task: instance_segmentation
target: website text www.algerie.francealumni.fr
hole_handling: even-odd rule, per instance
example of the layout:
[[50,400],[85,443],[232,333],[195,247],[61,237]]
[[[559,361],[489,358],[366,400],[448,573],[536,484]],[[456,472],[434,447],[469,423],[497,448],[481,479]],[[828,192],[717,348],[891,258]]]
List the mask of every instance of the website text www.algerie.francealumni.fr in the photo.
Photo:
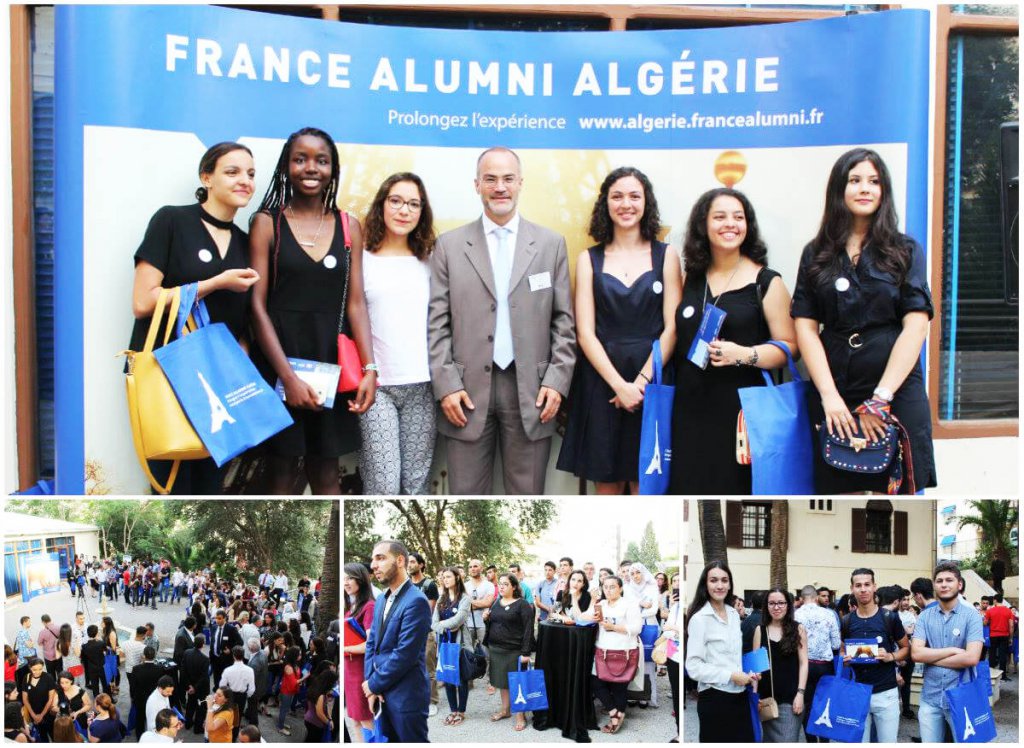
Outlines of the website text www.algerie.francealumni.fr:
[[796,112],[766,113],[759,110],[752,113],[725,115],[703,115],[698,112],[694,112],[688,116],[673,114],[661,116],[648,116],[641,113],[626,117],[578,117],[579,129],[588,130],[636,130],[648,133],[659,130],[730,128],[788,127],[811,126],[822,124],[826,112],[815,107],[809,110],[803,109]]

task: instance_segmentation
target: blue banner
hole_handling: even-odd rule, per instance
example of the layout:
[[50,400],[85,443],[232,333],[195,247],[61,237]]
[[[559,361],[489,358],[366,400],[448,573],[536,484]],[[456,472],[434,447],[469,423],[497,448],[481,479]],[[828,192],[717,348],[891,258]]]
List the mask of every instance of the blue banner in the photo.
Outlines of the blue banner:
[[[135,492],[119,461],[131,466],[128,432],[110,440],[109,424],[119,420],[123,383],[99,364],[125,345],[129,331],[131,256],[149,216],[163,204],[184,204],[195,186],[195,166],[203,148],[221,140],[241,140],[254,148],[260,193],[284,137],[304,125],[320,126],[359,157],[390,147],[376,170],[416,167],[434,192],[450,190],[451,158],[432,153],[436,149],[475,149],[500,144],[560,158],[562,180],[533,193],[539,207],[531,213],[566,235],[573,253],[585,246],[587,218],[601,175],[625,160],[665,165],[665,176],[654,180],[662,200],[672,196],[672,231],[678,232],[696,195],[718,182],[734,184],[756,168],[776,181],[759,199],[750,178],[739,186],[754,198],[764,228],[781,252],[773,264],[793,287],[797,254],[814,230],[790,219],[798,206],[767,204],[797,184],[821,196],[828,167],[841,151],[856,144],[877,147],[894,171],[906,232],[926,244],[926,209],[929,17],[926,11],[890,11],[816,21],[713,29],[619,32],[523,32],[446,30],[348,24],[204,6],[57,6],[56,17],[57,293],[57,493]],[[354,161],[342,184],[352,201],[341,206],[358,214],[372,196],[378,172]],[[469,188],[463,207],[451,206],[438,229],[477,217],[480,206]],[[100,303],[85,310],[83,287],[102,284]],[[87,338],[95,328],[120,335],[120,344]],[[109,191],[131,192],[131,201],[109,201]],[[789,149],[816,149],[813,160],[788,153]],[[816,206],[802,206],[812,222],[821,214]],[[524,160],[525,183],[531,184],[530,162]]]

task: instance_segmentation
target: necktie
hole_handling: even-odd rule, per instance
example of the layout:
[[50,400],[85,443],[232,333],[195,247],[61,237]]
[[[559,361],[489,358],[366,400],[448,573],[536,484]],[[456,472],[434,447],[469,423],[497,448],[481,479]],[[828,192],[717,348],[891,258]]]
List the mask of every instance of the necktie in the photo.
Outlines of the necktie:
[[507,368],[514,358],[513,344],[511,331],[509,303],[508,298],[514,251],[509,245],[508,235],[511,231],[505,227],[498,227],[494,230],[497,248],[495,255],[494,274],[497,303],[493,361],[502,369]]

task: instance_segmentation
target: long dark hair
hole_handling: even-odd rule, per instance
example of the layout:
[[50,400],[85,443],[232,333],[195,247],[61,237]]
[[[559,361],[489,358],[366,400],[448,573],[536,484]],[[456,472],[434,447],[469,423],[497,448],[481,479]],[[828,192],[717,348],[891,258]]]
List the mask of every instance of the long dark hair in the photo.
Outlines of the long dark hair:
[[400,172],[391,175],[381,184],[364,220],[365,248],[370,252],[374,252],[380,247],[385,235],[384,206],[392,187],[399,182],[410,182],[416,185],[419,192],[422,206],[416,227],[408,236],[409,246],[417,260],[425,260],[433,249],[436,239],[433,223],[433,215],[425,185],[419,176],[410,172]]
[[62,656],[68,656],[71,650],[72,638],[72,629],[70,624],[65,623],[60,626],[57,644],[57,649]]
[[841,155],[832,167],[826,188],[825,205],[819,231],[811,243],[814,254],[807,273],[814,284],[830,283],[841,271],[841,258],[846,250],[846,243],[853,226],[853,217],[844,199],[850,171],[864,161],[870,162],[878,172],[881,190],[881,198],[865,240],[864,249],[870,249],[873,262],[882,270],[895,276],[898,283],[902,283],[910,267],[911,251],[898,230],[898,218],[893,199],[890,173],[878,153],[866,148],[855,148]]
[[109,634],[114,632],[116,637],[116,630],[112,617],[106,616],[102,618],[103,633],[104,643],[109,647]]
[[733,598],[733,576],[726,562],[721,560],[713,560],[705,566],[699,578],[693,601],[687,611],[686,616],[687,622],[710,601],[710,597],[707,591],[707,579],[709,574],[712,569],[719,569],[724,571],[728,574],[729,584],[726,600]]
[[497,579],[506,578],[511,586],[513,591],[512,595],[513,599],[522,598],[522,593],[519,581],[515,574],[509,573],[503,573],[498,575]]
[[284,206],[292,199],[293,191],[289,173],[290,151],[299,137],[308,136],[319,138],[325,142],[331,155],[331,178],[327,187],[322,191],[321,196],[324,211],[333,213],[336,209],[336,202],[338,193],[340,169],[338,149],[330,135],[324,131],[313,127],[304,127],[290,135],[283,146],[267,191],[258,209],[253,214],[253,218],[260,213],[266,213],[274,222],[274,245],[272,249],[272,282],[276,284],[277,272],[277,264],[280,248],[280,224],[284,211]]
[[[440,593],[437,606],[444,610],[452,606],[457,605],[466,592],[464,581],[456,568],[452,566],[448,566],[441,570],[437,575],[439,581]],[[451,572],[455,579],[455,597],[450,596],[448,589],[443,583],[443,576],[445,572]]]
[[[248,147],[236,142],[224,141],[211,146],[204,154],[199,163],[198,172],[199,176],[214,173],[217,163],[221,157],[237,150],[244,150],[252,156],[252,152]],[[209,197],[207,187],[201,186],[195,190],[195,198],[200,203],[205,203]]]
[[358,563],[348,563],[344,565],[344,571],[345,575],[350,577],[357,582],[358,588],[355,598],[348,607],[348,614],[352,617],[357,617],[362,613],[364,606],[373,600],[373,596],[369,573],[363,565]]
[[741,192],[731,188],[722,187],[710,190],[701,195],[693,206],[688,221],[683,250],[684,268],[687,273],[705,273],[711,262],[711,248],[707,225],[707,220],[713,203],[719,196],[728,196],[737,199],[742,205],[746,221],[746,235],[740,249],[740,253],[761,265],[767,265],[767,248],[761,237],[755,211],[749,199]]
[[608,202],[608,194],[613,184],[624,177],[634,177],[642,184],[645,203],[644,212],[639,223],[639,227],[642,238],[647,241],[653,241],[661,227],[659,211],[652,184],[647,176],[636,167],[624,166],[615,169],[608,174],[602,183],[592,210],[588,233],[594,240],[602,244],[606,244],[612,241],[614,234],[614,226],[609,213]]
[[[787,656],[794,654],[798,649],[800,644],[799,625],[794,616],[794,597],[789,591],[779,587],[772,587],[764,596],[761,606],[761,621],[765,629],[765,633],[767,637],[767,627],[773,620],[769,611],[768,600],[771,594],[778,593],[784,596],[786,603],[786,613],[782,620],[782,637],[778,645],[778,650],[782,655]],[[762,645],[767,646],[767,642]]]
[[579,605],[581,611],[585,611],[590,606],[591,596],[588,587],[588,581],[584,572],[579,569],[575,569],[569,575],[566,586],[561,592],[559,601],[563,611],[568,610],[572,607],[572,598],[571,589],[569,585],[573,576],[578,575],[583,579],[583,585],[580,592]]

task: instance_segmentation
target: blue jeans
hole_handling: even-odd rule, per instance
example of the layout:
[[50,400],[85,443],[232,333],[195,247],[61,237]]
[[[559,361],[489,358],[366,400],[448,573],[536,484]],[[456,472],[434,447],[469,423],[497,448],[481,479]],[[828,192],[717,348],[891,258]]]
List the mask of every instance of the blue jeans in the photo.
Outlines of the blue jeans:
[[871,729],[874,724],[877,739],[876,742],[883,743],[897,743],[897,738],[901,711],[898,688],[894,687],[885,691],[872,694],[862,742],[871,742]]
[[918,716],[922,743],[940,743],[944,741],[944,724],[948,723],[952,732],[953,726],[949,710],[921,701],[919,705]]
[[469,689],[468,681],[462,681],[459,687],[446,683],[444,685],[446,694],[451,713],[457,712],[462,713],[466,711]]
[[285,725],[285,721],[290,711],[295,695],[280,693],[280,702],[279,713],[277,723],[277,727],[280,731]]

